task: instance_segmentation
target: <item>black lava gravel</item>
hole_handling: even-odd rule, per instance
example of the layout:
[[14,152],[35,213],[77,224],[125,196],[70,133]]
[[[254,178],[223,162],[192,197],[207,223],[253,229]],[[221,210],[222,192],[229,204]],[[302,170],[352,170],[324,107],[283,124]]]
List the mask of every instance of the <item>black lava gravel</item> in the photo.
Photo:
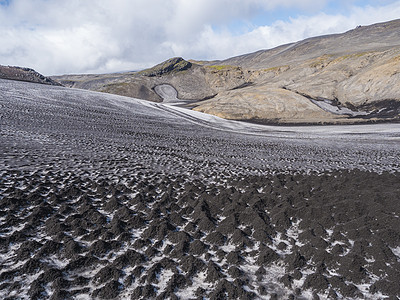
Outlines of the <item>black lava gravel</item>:
[[118,97],[0,80],[1,93],[0,188],[0,299],[326,299],[397,299],[400,295],[400,201],[399,149],[395,131],[390,138],[366,140],[359,136],[317,139],[235,133],[218,130],[141,102]]

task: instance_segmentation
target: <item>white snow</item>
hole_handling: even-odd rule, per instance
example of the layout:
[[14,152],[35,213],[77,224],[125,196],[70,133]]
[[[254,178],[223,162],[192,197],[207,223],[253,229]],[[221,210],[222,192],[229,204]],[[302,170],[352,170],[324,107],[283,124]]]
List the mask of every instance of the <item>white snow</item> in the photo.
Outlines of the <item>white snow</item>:
[[315,104],[324,110],[331,113],[339,115],[346,115],[355,116],[364,115],[368,115],[368,113],[364,111],[354,111],[347,108],[334,105],[332,101],[328,100],[317,100],[311,99],[311,102]]
[[299,239],[299,233],[300,235],[303,231],[299,229],[299,224],[300,224],[302,220],[301,219],[297,219],[296,222],[293,222],[291,227],[287,230],[286,235],[289,237],[294,239],[297,246],[301,247],[304,246],[304,243],[300,242]]
[[390,248],[393,253],[397,258],[397,259],[400,263],[400,246],[398,246],[394,248]]
[[177,290],[176,295],[182,299],[189,299],[196,298],[195,293],[198,288],[202,288],[206,290],[213,286],[212,285],[212,284],[205,281],[208,272],[204,271],[196,274],[192,279],[192,285],[188,287],[184,290]]

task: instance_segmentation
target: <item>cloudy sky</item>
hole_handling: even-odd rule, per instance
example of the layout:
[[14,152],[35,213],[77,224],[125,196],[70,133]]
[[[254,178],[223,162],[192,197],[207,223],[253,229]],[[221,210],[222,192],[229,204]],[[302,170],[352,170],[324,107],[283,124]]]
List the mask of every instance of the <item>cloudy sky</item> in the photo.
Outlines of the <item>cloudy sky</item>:
[[343,32],[360,25],[366,25],[400,18],[400,0],[211,0],[0,0],[0,64],[31,67],[46,75],[78,73],[101,73],[142,69],[153,65],[174,56],[181,56],[187,59],[208,60],[221,59],[272,47],[318,35]]

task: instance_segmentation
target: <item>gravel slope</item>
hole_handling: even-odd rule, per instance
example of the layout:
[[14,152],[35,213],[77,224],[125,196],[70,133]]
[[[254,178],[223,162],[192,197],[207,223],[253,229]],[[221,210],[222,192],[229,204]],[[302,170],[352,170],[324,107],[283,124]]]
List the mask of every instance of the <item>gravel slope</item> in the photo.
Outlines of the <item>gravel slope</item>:
[[400,297],[400,213],[398,204],[400,191],[400,125],[378,125],[351,127],[272,127],[228,121],[175,107],[99,93],[0,80],[1,129],[0,158],[0,298],[19,299],[114,299],[203,299],[335,299],[372,299]]

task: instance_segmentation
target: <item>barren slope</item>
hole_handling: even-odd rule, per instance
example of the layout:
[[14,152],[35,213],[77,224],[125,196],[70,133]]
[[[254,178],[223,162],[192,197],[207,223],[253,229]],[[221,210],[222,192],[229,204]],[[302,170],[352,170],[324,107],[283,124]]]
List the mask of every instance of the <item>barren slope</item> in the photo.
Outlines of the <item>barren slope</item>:
[[187,62],[180,58],[174,58],[143,72],[122,74],[82,76],[63,76],[54,78],[65,85],[101,91],[159,102],[163,99],[155,91],[156,86],[166,84],[173,86],[176,90],[179,99],[194,100],[208,100],[191,105],[195,110],[231,119],[268,123],[351,123],[399,121],[400,115],[400,67],[400,19],[390,22],[360,27],[345,33],[311,38],[306,40],[221,61],[205,62]]
[[270,50],[261,50],[251,54],[247,54],[220,61],[212,62],[216,64],[222,64],[242,66],[247,69],[261,69],[296,63],[311,59],[327,54],[349,55],[349,54],[386,49],[395,46],[400,46],[399,32],[400,24],[400,19],[387,22],[375,24],[368,26],[358,26],[357,28],[341,34],[335,34],[310,38],[298,42],[280,46]]
[[[315,123],[336,123],[393,120],[399,120],[400,108],[400,94],[398,87],[400,83],[400,47],[394,47],[388,50],[355,53],[341,56],[334,54],[325,55],[293,65],[254,71],[249,78],[253,85],[245,88],[221,93],[214,98],[205,102],[200,103],[196,110],[223,116],[230,119],[242,119],[268,122],[275,119],[279,122],[290,123],[304,122]],[[308,109],[304,108],[305,102],[309,102]],[[298,99],[293,102],[294,97]]]

